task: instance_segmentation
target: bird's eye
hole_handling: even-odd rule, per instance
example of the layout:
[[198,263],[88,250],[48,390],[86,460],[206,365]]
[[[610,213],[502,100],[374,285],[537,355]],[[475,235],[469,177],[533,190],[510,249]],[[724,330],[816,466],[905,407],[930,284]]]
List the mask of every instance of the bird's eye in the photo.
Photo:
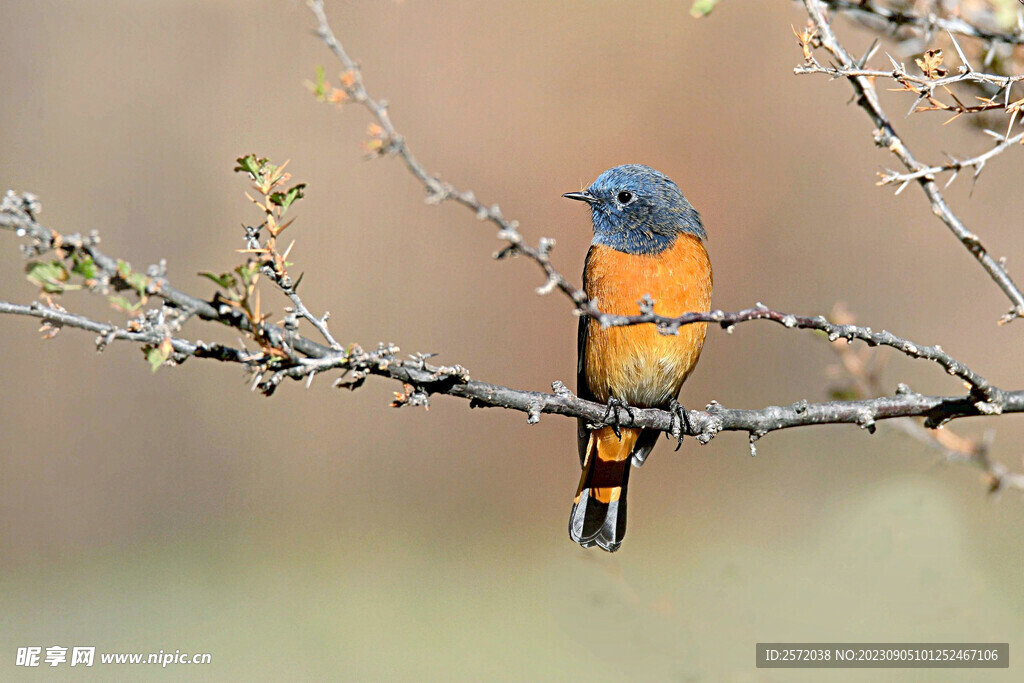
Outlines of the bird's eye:
[[617,196],[618,203],[625,205],[632,201],[634,196],[631,192],[627,191],[620,191]]

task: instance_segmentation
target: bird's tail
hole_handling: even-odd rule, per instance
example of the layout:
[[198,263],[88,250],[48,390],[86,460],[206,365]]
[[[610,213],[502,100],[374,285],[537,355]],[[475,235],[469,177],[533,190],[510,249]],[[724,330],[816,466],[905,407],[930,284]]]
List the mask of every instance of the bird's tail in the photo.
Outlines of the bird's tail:
[[569,522],[569,533],[572,540],[587,548],[596,545],[609,552],[613,552],[619,548],[625,533],[626,523],[626,497],[632,452],[641,433],[641,429],[620,429],[621,439],[610,426],[590,432],[582,474]]

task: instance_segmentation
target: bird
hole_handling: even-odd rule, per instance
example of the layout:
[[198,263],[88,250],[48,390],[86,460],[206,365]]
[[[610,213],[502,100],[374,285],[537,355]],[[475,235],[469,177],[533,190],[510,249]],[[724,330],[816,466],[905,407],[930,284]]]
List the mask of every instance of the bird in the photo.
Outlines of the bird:
[[[686,413],[677,400],[681,387],[699,360],[707,330],[706,322],[681,326],[675,335],[660,333],[653,324],[604,327],[593,317],[581,315],[578,331],[577,396],[608,405],[604,426],[591,430],[585,418],[578,419],[577,442],[582,471],[569,522],[569,538],[587,549],[596,545],[609,553],[619,549],[626,531],[626,496],[631,464],[638,468],[656,444],[659,431],[622,426],[618,416],[635,408],[670,409],[683,427]],[[561,195],[590,205],[594,233],[585,261],[583,277],[585,293],[602,313],[627,315],[639,313],[639,302],[652,298],[654,313],[670,317],[709,310],[712,290],[712,268],[705,245],[707,236],[700,216],[675,183],[666,175],[644,164],[626,164],[606,170],[585,190]]]

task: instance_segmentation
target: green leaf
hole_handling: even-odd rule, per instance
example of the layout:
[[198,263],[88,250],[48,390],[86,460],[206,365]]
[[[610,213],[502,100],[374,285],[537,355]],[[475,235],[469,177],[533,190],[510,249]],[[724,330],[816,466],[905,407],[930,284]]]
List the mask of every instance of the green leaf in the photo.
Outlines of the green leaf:
[[227,289],[236,286],[237,282],[236,278],[230,273],[224,273],[217,275],[211,272],[200,272],[199,275],[208,278],[222,288]]
[[146,295],[149,282],[149,278],[148,277],[137,272],[133,272],[123,279],[142,296]]
[[327,89],[325,74],[325,70],[323,66],[318,65],[316,68],[316,82],[314,88],[312,89],[313,93],[318,99],[322,100],[326,97]]
[[81,257],[76,255],[74,258],[74,263],[72,271],[77,274],[88,280],[94,279],[98,276],[99,271],[91,256],[87,255]]
[[142,305],[140,301],[134,304],[132,304],[128,299],[121,295],[111,295],[107,297],[108,302],[116,309],[129,313],[133,313],[140,309]]
[[703,18],[711,13],[720,0],[695,0],[692,5],[690,11],[691,16],[698,18]]
[[267,162],[267,158],[257,158],[255,154],[250,154],[235,160],[239,164],[233,170],[237,172],[245,172],[253,176],[254,178],[261,179],[261,174]]
[[172,348],[166,341],[157,346],[147,346],[143,348],[146,360],[149,362],[151,370],[154,373],[169,359]]
[[259,269],[259,265],[254,262],[251,265],[247,264],[238,266],[233,270],[241,277],[243,284],[247,287],[251,284]]
[[148,277],[140,273],[132,271],[130,264],[118,258],[117,265],[117,272],[119,277],[130,286],[136,290],[141,296],[146,296],[149,282]]
[[27,279],[41,288],[48,293],[58,293],[72,289],[80,289],[80,285],[66,285],[69,275],[63,263],[57,260],[32,262],[26,266]]
[[306,186],[305,182],[290,188],[286,193],[278,192],[274,193],[269,196],[270,202],[281,207],[283,213],[295,201],[304,197],[303,191]]

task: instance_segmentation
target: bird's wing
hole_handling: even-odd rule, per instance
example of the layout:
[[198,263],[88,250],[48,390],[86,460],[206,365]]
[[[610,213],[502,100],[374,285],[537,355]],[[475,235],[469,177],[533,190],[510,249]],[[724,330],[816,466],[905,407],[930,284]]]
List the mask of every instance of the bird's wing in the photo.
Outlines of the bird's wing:
[[[588,384],[584,367],[584,363],[588,333],[590,318],[580,315],[578,329],[578,353],[576,393],[579,398],[592,401],[596,399]],[[581,466],[582,467],[585,461],[590,433],[585,419],[578,418],[578,448]],[[584,288],[588,264],[594,248],[590,248],[587,255],[584,268]]]

